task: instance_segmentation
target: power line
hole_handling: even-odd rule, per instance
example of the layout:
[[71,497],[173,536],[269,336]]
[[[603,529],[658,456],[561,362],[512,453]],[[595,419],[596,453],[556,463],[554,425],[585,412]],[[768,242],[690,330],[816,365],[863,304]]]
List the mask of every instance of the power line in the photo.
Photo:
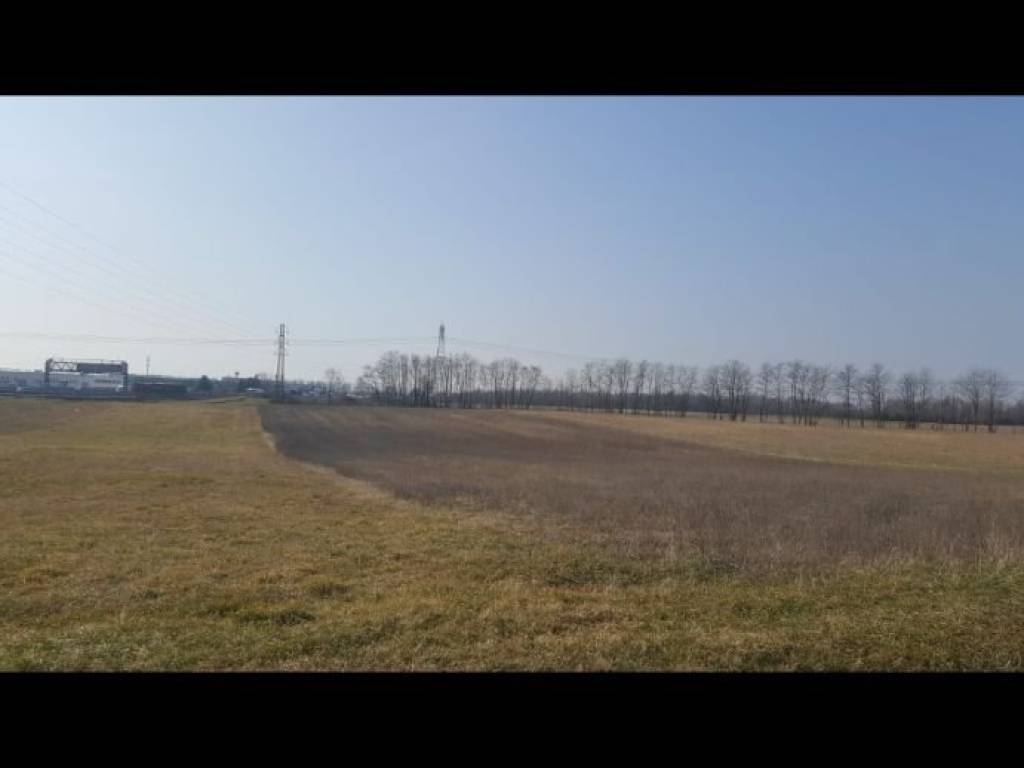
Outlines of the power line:
[[[53,291],[74,300],[100,309],[109,313],[114,313],[128,318],[137,323],[170,329],[172,333],[180,332],[185,326],[176,321],[167,322],[156,315],[147,316],[145,310],[141,310],[127,302],[120,300],[113,306],[69,292],[49,282],[42,283],[5,270],[5,274],[27,284],[40,286],[46,290]],[[51,279],[60,281],[82,291],[82,287],[66,277],[33,263],[20,258],[15,254],[5,249],[0,249],[1,253],[23,265],[43,274]]]
[[[12,226],[17,228],[19,232],[48,248],[68,254],[78,260],[85,260],[93,267],[121,281],[130,280],[140,287],[128,289],[147,302],[158,301],[177,315],[190,315],[204,326],[209,325],[211,321],[231,330],[231,333],[247,332],[204,310],[205,317],[188,308],[183,302],[165,297],[147,286],[141,285],[143,281],[116,262],[92,252],[80,245],[61,237],[0,203],[0,208],[11,213],[46,233],[48,237],[67,243],[81,250],[77,252],[63,246],[57,245],[42,238],[25,226],[0,215],[0,221],[8,227]],[[100,262],[114,265],[114,270]],[[91,254],[96,258],[88,258]]]
[[[263,347],[269,351],[275,340],[272,336],[251,338],[185,337],[151,336],[113,336],[93,334],[63,334],[32,332],[0,332],[0,339],[53,340],[79,343],[169,345],[194,346]],[[438,341],[437,337],[411,337],[385,337],[316,339],[286,338],[286,346],[326,346],[416,342],[424,345]],[[478,347],[527,352],[592,361],[605,361],[609,359],[562,352],[465,339],[458,337],[446,337],[452,340]],[[349,375],[359,376],[361,367],[354,363],[343,365],[335,363],[334,367]],[[26,282],[23,277],[0,269],[0,274],[5,274]],[[1024,386],[1024,380],[1008,380],[1011,386]],[[109,311],[120,310],[96,304],[102,309]],[[277,338],[278,345],[275,355],[280,353],[280,337]],[[55,287],[50,285],[50,289],[69,295]],[[70,296],[78,300],[90,302],[77,296]]]
[[299,338],[289,338],[289,345],[312,346],[318,346],[372,344],[431,343],[436,337],[428,336],[422,337],[380,337],[343,339],[333,338],[311,338],[307,339]]
[[[119,257],[119,261],[112,261],[79,244],[75,246],[106,260],[127,273],[123,266],[123,262],[127,261],[135,264],[140,271],[144,272],[150,268],[134,257],[122,253],[117,249],[96,237],[83,228],[67,219],[26,194],[14,188],[9,184],[0,180],[0,186],[30,203],[44,213],[60,221],[99,245],[103,246]],[[181,293],[165,286],[165,291],[182,297],[187,302],[191,302],[195,307],[203,308],[202,303],[194,296]],[[233,315],[237,317],[247,324],[250,323],[250,319],[246,318],[234,311],[228,310]],[[204,311],[212,313],[215,311],[207,307]]]
[[[111,343],[145,343],[254,345],[270,343],[268,338],[169,337],[146,337],[102,336],[81,334],[0,333],[0,338],[59,338],[67,340],[93,340]],[[288,346],[333,346],[379,344],[418,343],[422,345],[440,343],[439,336],[400,337],[330,338],[288,338]],[[587,360],[604,360],[609,359],[571,353],[543,350],[497,343],[472,340],[459,337],[446,336],[446,338],[465,345],[513,351],[517,351]]]
[[[232,338],[187,336],[183,337],[121,336],[86,334],[58,334],[27,332],[0,332],[0,337],[9,338],[58,338],[66,340],[101,341],[112,343],[159,343],[182,344],[268,344],[274,340],[270,337],[254,337]],[[433,341],[435,337],[381,337],[338,339],[306,339],[289,337],[288,342],[289,346],[298,345],[356,345],[365,344],[400,343],[412,341],[424,343]]]
[[[156,324],[171,328],[177,327],[176,333],[184,329],[193,334],[195,329],[189,328],[190,322],[175,315],[169,315],[150,306],[143,310],[128,301],[121,294],[114,296],[103,296],[105,300],[113,301],[117,307],[124,306],[134,311],[136,323],[141,319],[148,324],[153,324],[152,318],[159,320]],[[94,286],[84,285],[46,266],[26,259],[5,248],[2,253],[25,267],[45,275],[51,279],[59,280],[77,290],[90,294],[100,293]],[[4,243],[29,256],[33,256],[45,262],[45,257],[22,245],[15,244],[5,238],[0,238],[0,243]],[[95,301],[84,300],[78,296],[71,297],[97,306]],[[76,275],[88,276],[77,270],[72,270]],[[121,310],[114,310],[108,306],[106,311],[117,311],[122,314]],[[53,288],[48,282],[42,287]]]
[[272,345],[273,339],[269,336],[262,339],[255,338],[235,339],[192,337],[135,337],[109,336],[90,334],[62,334],[7,332],[1,332],[0,338],[39,340],[53,340],[106,343],[190,345],[266,346]]
[[449,336],[448,338],[461,344],[483,348],[512,351],[582,360],[589,361],[604,361],[610,359],[606,356],[602,357],[585,355],[573,353],[561,352],[503,344],[479,341],[460,337]]
[[[270,337],[256,338],[179,337],[162,337],[144,336],[138,337],[80,334],[6,333],[2,332],[0,338],[44,339],[115,344],[156,344],[179,345],[268,346],[273,342]],[[288,337],[286,344],[290,347],[349,346],[417,343],[425,348],[429,344],[440,343],[439,337],[421,336],[400,337],[324,338],[302,338]],[[449,336],[448,339],[472,346],[509,351],[516,351],[586,360],[600,360],[607,359],[574,354],[528,348],[489,342],[478,341]]]
[[[87,293],[99,293],[95,286],[78,282],[63,275],[51,268],[51,262],[41,254],[20,244],[14,242],[6,238],[0,237],[0,242],[28,256],[33,256],[44,262],[46,266],[41,265],[35,261],[29,261],[10,252],[5,250],[6,255],[22,265],[34,270],[43,272],[52,278],[60,280],[74,287]],[[153,314],[161,316],[166,319],[170,318],[173,324],[183,329],[187,326],[177,314],[169,315],[149,309]],[[119,293],[115,296],[105,296],[120,305],[127,304],[123,295]],[[68,269],[69,272],[87,280],[92,276],[77,269]],[[134,296],[135,300],[141,298],[144,303],[149,303],[144,297]]]

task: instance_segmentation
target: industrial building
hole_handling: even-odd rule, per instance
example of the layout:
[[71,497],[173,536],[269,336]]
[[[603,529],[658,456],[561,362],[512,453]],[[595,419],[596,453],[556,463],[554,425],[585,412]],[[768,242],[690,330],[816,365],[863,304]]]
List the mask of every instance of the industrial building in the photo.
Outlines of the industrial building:
[[[84,375],[68,372],[50,372],[49,377],[49,389],[79,391],[83,390],[117,392],[123,389],[123,376],[114,374],[98,374]],[[46,373],[42,370],[0,369],[0,392],[42,391],[47,388]]]
[[255,377],[246,380],[228,376],[220,379],[129,374],[127,361],[48,358],[40,370],[0,368],[0,395],[24,394],[55,397],[129,399],[190,399],[242,394],[249,396],[266,396],[269,391],[266,379]]

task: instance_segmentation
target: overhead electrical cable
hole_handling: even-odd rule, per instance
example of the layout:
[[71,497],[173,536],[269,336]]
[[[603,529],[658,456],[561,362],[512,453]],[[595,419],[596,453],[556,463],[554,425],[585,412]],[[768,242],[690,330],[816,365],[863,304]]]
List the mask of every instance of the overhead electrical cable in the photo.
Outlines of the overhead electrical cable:
[[[46,282],[43,287],[73,300],[105,311],[123,316],[135,322],[142,322],[149,325],[164,326],[162,322],[139,316],[125,307],[109,306],[91,299],[80,296]],[[0,267],[0,272],[15,279],[30,285],[41,285],[36,281],[30,280],[21,275],[16,274]],[[0,249],[0,253],[4,253],[3,249]],[[12,338],[18,334],[12,334]],[[172,332],[176,331],[171,327]]]
[[496,343],[479,341],[450,335],[448,339],[462,345],[491,349],[534,354],[598,362],[609,360],[608,356],[602,357],[546,350]]
[[[68,254],[75,259],[88,261],[94,267],[119,280],[131,279],[142,287],[134,288],[136,294],[147,294],[146,302],[158,301],[176,314],[187,315],[199,318],[203,325],[209,325],[211,321],[231,329],[232,334],[248,332],[235,325],[218,318],[207,312],[203,312],[204,317],[196,314],[197,310],[190,309],[185,303],[175,299],[165,297],[147,285],[141,285],[142,281],[110,260],[104,259],[100,261],[95,258],[90,258],[88,252],[75,252],[66,247],[52,243],[32,232],[22,225],[10,220],[7,216],[0,214],[0,222],[9,227],[16,227],[20,233],[27,236],[49,248]],[[64,240],[44,229],[45,234]],[[17,214],[1,204],[0,208]],[[103,262],[113,264],[115,268],[105,266]]]
[[[0,181],[0,186],[34,206],[45,214],[50,216],[66,225],[87,238],[117,255],[117,261],[107,259],[110,263],[123,270],[125,262],[132,263],[143,272],[150,270],[148,266],[133,256],[124,253],[93,235],[83,228],[54,211],[28,195],[16,189],[6,182]],[[187,294],[172,289],[164,284],[164,289],[169,293],[178,295],[186,301],[198,306],[205,304],[195,293]],[[244,317],[240,314],[226,307],[221,307],[216,312],[228,312],[238,318],[247,325],[251,322],[251,318]],[[212,312],[216,311],[207,306],[205,311]],[[165,282],[162,278],[157,277],[158,282]],[[88,250],[85,246],[77,245],[84,250]],[[99,258],[107,258],[93,252]]]
[[343,339],[317,338],[295,338],[289,339],[289,344],[303,346],[365,344],[399,344],[403,343],[432,344],[436,339],[432,336],[424,336],[420,337],[388,337]]
[[[147,343],[223,345],[260,345],[272,343],[272,337],[221,338],[215,337],[152,337],[106,336],[86,334],[0,333],[0,338],[41,338],[58,337],[69,340],[94,340],[112,343]],[[289,338],[289,346],[329,346],[398,344],[407,343],[432,344],[436,339],[432,336],[400,337],[307,338],[297,337]],[[448,337],[453,341],[460,341],[463,345],[510,351],[516,351],[594,361],[610,359],[579,354],[538,349],[498,343],[466,339],[459,337]]]
[[[184,330],[191,334],[195,334],[195,328],[189,325],[197,325],[194,321],[189,321],[174,314],[169,314],[152,306],[142,309],[131,302],[138,297],[127,297],[119,291],[114,296],[108,295],[111,289],[104,291],[90,285],[84,285],[52,268],[51,262],[39,253],[0,237],[0,246],[6,246],[2,252],[9,258],[28,268],[46,275],[51,279],[62,281],[77,290],[87,294],[94,293],[99,294],[106,300],[112,301],[118,306],[125,306],[135,311],[140,317],[157,318],[164,327],[176,327],[177,334]],[[42,264],[18,255],[15,250],[23,254],[41,259]],[[80,276],[90,277],[79,270],[69,270]],[[209,330],[199,323],[197,327]]]
[[264,346],[272,344],[273,340],[269,335],[263,339],[236,339],[185,337],[132,337],[110,336],[95,334],[60,334],[17,332],[0,332],[0,338],[52,340],[90,342],[137,344],[204,345],[251,346]]

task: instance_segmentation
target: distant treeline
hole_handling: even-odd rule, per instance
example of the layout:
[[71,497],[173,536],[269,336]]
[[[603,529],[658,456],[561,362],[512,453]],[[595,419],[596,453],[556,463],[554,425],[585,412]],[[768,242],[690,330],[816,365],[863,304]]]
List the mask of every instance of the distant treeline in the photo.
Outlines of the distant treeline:
[[[552,380],[540,368],[508,357],[485,363],[466,353],[441,357],[389,351],[366,368],[356,383],[355,393],[383,405],[507,408],[554,407],[564,409],[683,417],[696,411],[714,419],[774,421],[814,426],[824,417],[838,418],[843,425],[882,426],[895,420],[911,430],[926,422],[932,428],[988,429],[993,432],[998,424],[1024,424],[1024,399],[1010,400],[1014,392],[1005,376],[992,369],[974,369],[951,381],[939,381],[926,369],[896,375],[878,363],[863,372],[851,364],[838,369],[799,361],[762,364],[756,372],[736,359],[700,370],[695,366],[623,359],[605,362],[594,361]],[[348,390],[334,371],[328,371],[328,389],[337,392]]]

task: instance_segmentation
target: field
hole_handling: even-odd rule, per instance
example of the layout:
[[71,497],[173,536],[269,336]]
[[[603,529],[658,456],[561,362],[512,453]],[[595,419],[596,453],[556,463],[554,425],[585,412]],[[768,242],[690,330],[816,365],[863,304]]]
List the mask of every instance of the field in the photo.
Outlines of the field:
[[1020,669],[1024,664],[1024,435],[850,430],[585,414],[478,412],[210,403],[85,403],[1,400],[0,422],[0,669],[564,670],[623,669],[739,670]]
[[[1021,451],[1024,439],[993,440],[991,435],[900,435],[812,430],[805,428],[672,419],[498,411],[449,412],[419,409],[319,408],[292,409],[268,408],[263,422],[285,455],[334,467],[346,476],[367,480],[407,498],[444,507],[479,508],[524,514],[542,529],[567,533],[570,540],[609,544],[617,554],[699,562],[718,569],[756,572],[873,564],[899,559],[942,562],[1017,559],[1024,553],[1024,485],[1008,473],[968,471],[981,449],[994,442]],[[876,456],[896,459],[886,466],[806,460],[866,437]],[[951,465],[951,470],[931,471],[934,450]],[[779,446],[804,459],[778,458]],[[714,444],[746,444],[746,450],[723,449]],[[978,446],[971,453],[953,451],[958,446]],[[910,470],[897,466],[914,460],[921,466]]]

